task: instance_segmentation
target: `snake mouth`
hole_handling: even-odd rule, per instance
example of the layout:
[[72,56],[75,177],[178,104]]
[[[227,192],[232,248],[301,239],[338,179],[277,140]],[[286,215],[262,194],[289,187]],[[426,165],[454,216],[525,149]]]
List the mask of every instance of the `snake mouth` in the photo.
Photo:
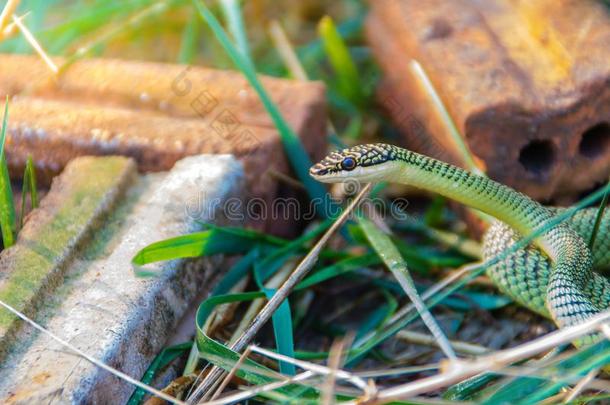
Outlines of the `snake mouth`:
[[320,182],[325,183],[337,183],[344,182],[350,179],[350,173],[342,170],[337,171],[329,169],[328,167],[322,164],[318,163],[310,168],[309,173],[311,177]]
[[369,168],[358,167],[350,171],[342,170],[333,170],[323,165],[319,166],[315,165],[310,170],[310,175],[316,180],[323,183],[338,183],[355,181],[359,182],[366,181],[375,181],[376,170]]

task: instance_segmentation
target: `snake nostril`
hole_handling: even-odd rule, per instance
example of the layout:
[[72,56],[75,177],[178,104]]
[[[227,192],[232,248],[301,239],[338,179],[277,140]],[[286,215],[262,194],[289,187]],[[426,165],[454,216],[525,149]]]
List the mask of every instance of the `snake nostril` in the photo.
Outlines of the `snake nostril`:
[[315,175],[323,175],[327,173],[329,171],[323,165],[317,164],[310,168],[310,174]]

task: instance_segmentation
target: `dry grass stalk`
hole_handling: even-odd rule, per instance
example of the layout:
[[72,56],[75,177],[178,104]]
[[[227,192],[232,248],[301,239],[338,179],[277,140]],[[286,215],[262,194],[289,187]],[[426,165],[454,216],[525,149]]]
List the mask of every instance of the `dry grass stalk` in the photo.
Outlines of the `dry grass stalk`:
[[[0,32],[0,41],[8,39],[16,35],[19,31],[18,25],[13,22],[11,22],[3,28]],[[27,12],[17,18],[21,19],[19,20],[24,20],[30,13],[31,12]]]
[[228,384],[235,375],[237,371],[248,357],[251,351],[249,346],[243,353],[230,371],[223,380],[214,394],[211,399],[213,400],[217,398],[224,390]]
[[9,25],[9,21],[13,15],[20,3],[20,0],[8,0],[0,14],[0,31],[4,31],[5,28]]
[[27,41],[37,53],[41,57],[45,63],[54,74],[58,74],[58,68],[31,32],[23,23],[20,17],[13,15],[12,17],[13,21],[19,29],[24,36]]
[[593,369],[583,378],[574,386],[572,390],[568,392],[562,402],[565,403],[571,402],[573,400],[590,384],[595,377],[601,370],[598,368]]
[[449,363],[445,370],[441,366],[441,373],[436,375],[380,391],[374,400],[380,400],[384,401],[408,398],[419,395],[454,384],[481,373],[499,370],[515,362],[529,358],[540,353],[571,342],[581,337],[600,330],[610,319],[610,311],[606,311],[578,325],[561,329],[516,347],[500,351],[472,360],[457,360]]
[[284,63],[288,68],[294,78],[304,81],[308,80],[307,74],[300,62],[296,53],[285,32],[278,21],[274,20],[269,25],[269,33],[274,44]]
[[[426,334],[407,330],[403,330],[397,333],[397,338],[405,341],[411,343],[435,347],[438,347],[438,342],[433,336]],[[478,345],[461,341],[449,340],[451,346],[458,352],[469,355],[481,355],[489,353],[491,349]]]
[[338,378],[347,381],[367,394],[371,394],[369,385],[361,378],[352,373],[342,370],[304,361],[295,359],[255,346],[251,346],[252,352],[258,353],[277,360],[284,361],[311,372],[321,375],[327,376],[334,374]]
[[[294,49],[288,37],[279,22],[274,19],[269,26],[269,34],[283,62],[286,66],[293,77],[298,80],[303,81],[309,81],[309,78]],[[329,117],[327,123],[328,131],[333,134],[337,134],[337,130]]]
[[322,399],[321,403],[325,405],[330,405],[334,404],[335,394],[336,373],[342,365],[345,359],[344,351],[346,347],[350,347],[353,340],[352,336],[345,336],[343,339],[337,340],[332,345],[329,355],[328,365],[331,370],[331,372],[328,376],[322,388]]
[[278,389],[290,384],[300,383],[317,375],[313,372],[307,371],[296,375],[291,378],[287,378],[280,381],[264,385],[253,387],[234,394],[227,395],[216,400],[203,402],[201,404],[210,405],[226,405],[240,402],[249,399],[267,392],[270,392]]

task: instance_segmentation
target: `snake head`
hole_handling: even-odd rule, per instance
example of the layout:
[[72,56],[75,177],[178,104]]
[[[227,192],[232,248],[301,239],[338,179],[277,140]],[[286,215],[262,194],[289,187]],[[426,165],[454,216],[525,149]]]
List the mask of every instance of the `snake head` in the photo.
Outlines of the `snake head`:
[[331,153],[321,161],[310,168],[310,175],[316,180],[327,183],[343,182],[350,179],[365,181],[382,181],[389,173],[388,168],[398,155],[399,148],[392,145],[382,144],[368,144],[356,146]]

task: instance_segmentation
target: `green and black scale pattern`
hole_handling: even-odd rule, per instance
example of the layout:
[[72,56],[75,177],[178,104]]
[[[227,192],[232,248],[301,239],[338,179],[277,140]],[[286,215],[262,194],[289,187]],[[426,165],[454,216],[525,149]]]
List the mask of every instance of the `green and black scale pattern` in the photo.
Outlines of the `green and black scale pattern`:
[[[524,249],[520,249],[509,255],[496,265],[487,269],[487,273],[504,294],[509,296],[519,303],[528,307],[546,317],[552,317],[546,306],[546,293],[550,276],[553,266],[551,259],[534,246],[529,246]],[[484,259],[489,260],[500,254],[519,240],[522,236],[503,222],[495,221],[484,235]],[[595,272],[588,276],[584,271],[580,276],[576,275],[575,281],[582,285],[582,291],[585,298],[589,298],[594,307],[596,313],[608,308],[608,297],[610,293],[610,285],[605,277]],[[592,270],[597,271],[607,270],[610,266],[610,212],[606,211],[601,221],[599,230],[596,237],[594,248],[591,252]],[[584,240],[589,240],[594,224],[597,213],[597,208],[589,208],[577,212],[574,216],[567,220],[567,226]],[[573,305],[574,301],[565,294],[561,296],[561,291],[555,291],[555,300],[561,301],[561,307]],[[553,214],[560,214],[564,209],[546,208]],[[522,271],[514,271],[514,269],[525,269]]]
[[[610,214],[604,215],[593,253],[589,249],[582,238],[588,239],[595,220],[596,208],[581,211],[570,220],[555,226],[536,239],[530,247],[516,251],[486,270],[488,274],[501,290],[521,304],[545,316],[550,317],[561,327],[577,324],[610,306],[610,284],[606,278],[594,272],[593,268],[610,266]],[[483,176],[476,175],[454,166],[392,145],[374,144],[358,146],[333,153],[311,168],[312,177],[324,182],[332,182],[354,180],[395,182],[413,186],[439,194],[489,214],[499,220],[490,227],[484,238],[484,259],[490,259],[502,253],[519,239],[519,235],[529,235],[549,223],[557,212],[555,208],[547,208],[523,194]]]

